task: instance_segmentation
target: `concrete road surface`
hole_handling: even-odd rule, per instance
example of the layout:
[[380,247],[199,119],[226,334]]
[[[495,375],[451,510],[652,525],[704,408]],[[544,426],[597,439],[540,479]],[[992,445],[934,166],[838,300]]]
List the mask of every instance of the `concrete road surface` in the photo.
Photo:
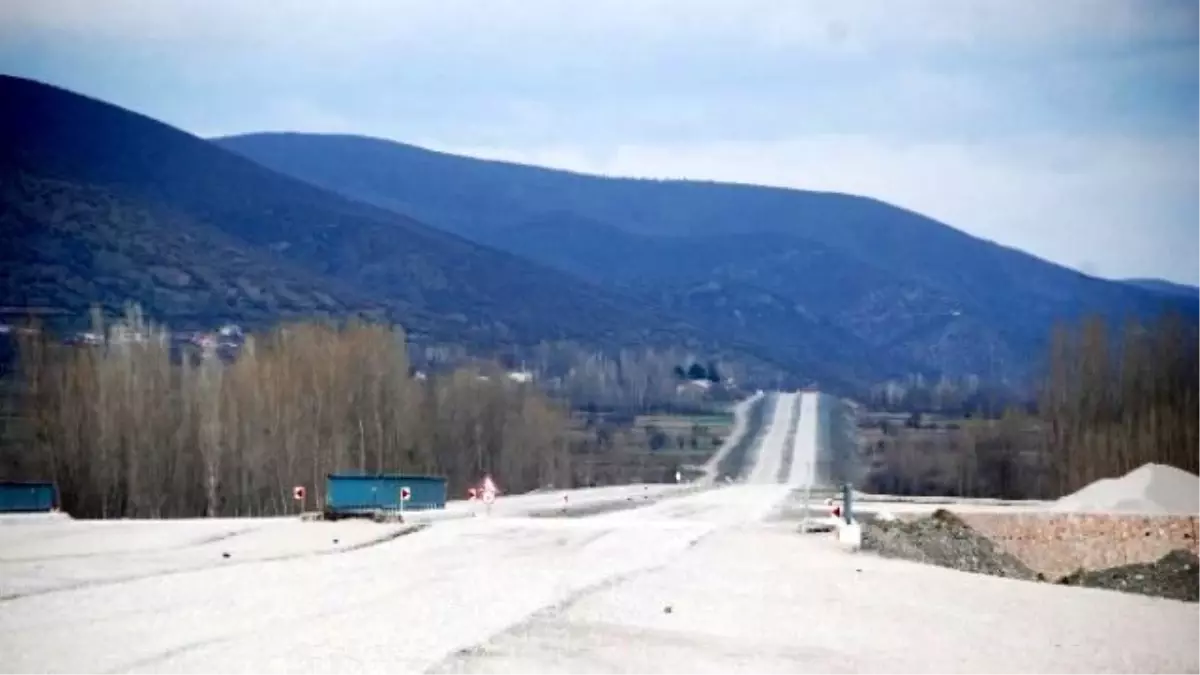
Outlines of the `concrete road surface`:
[[[503,516],[445,520],[416,533],[370,522],[302,523],[292,519],[139,523],[46,522],[0,526],[0,672],[302,673],[317,672],[1125,672],[1198,671],[1196,605],[1109,592],[1020,582],[841,552],[829,536],[798,534],[770,519],[794,487],[776,482],[783,453],[807,446],[782,447],[791,413],[778,411],[748,474],[763,481],[663,499],[645,507],[583,518],[527,518],[516,505]],[[528,496],[532,508],[559,495]]]
[[769,426],[753,455],[753,463],[746,475],[746,483],[760,485],[780,483],[778,479],[785,452],[790,452],[790,448],[785,447],[788,432],[793,418],[796,412],[796,403],[797,395],[793,393],[781,393],[776,398],[776,403]]
[[817,407],[819,394],[812,392],[801,392],[798,407],[798,420],[791,450],[792,456],[787,484],[796,487],[809,487],[815,478],[815,470],[817,458],[818,432],[818,414]]
[[793,528],[722,528],[666,565],[571,600],[564,605],[542,613],[475,648],[439,664],[437,672],[458,673],[996,673],[1073,673],[1198,672],[1196,605],[1104,591],[1002,579],[902,561],[840,553],[828,537],[797,535]]

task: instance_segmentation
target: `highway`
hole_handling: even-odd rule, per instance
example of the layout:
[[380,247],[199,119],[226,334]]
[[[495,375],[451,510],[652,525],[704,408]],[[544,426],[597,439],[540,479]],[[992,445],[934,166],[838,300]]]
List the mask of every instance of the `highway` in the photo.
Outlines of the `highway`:
[[[779,394],[765,429],[747,429],[756,439],[742,482],[731,486],[635,486],[507,497],[498,500],[491,515],[446,519],[410,534],[403,526],[356,522],[301,522],[296,519],[0,523],[0,672],[302,673],[319,672],[783,672],[1113,671],[1113,664],[1135,664],[1141,670],[1197,669],[1178,645],[1195,644],[1195,606],[1128,595],[998,579],[840,551],[830,536],[803,535],[774,515],[791,494],[812,480],[819,453],[818,394]],[[573,519],[529,516],[563,500],[622,503],[641,495],[647,505]],[[464,517],[479,505],[457,502],[446,512]]]
[[811,487],[816,478],[816,468],[818,453],[818,395],[814,393],[804,393],[800,397],[796,430],[793,440],[791,463],[787,483],[796,488]]
[[781,393],[776,398],[775,408],[763,438],[752,453],[752,464],[745,479],[748,484],[757,485],[777,484],[781,466],[784,462],[785,454],[792,452],[785,444],[788,439],[788,435],[796,410],[797,395],[793,393]]

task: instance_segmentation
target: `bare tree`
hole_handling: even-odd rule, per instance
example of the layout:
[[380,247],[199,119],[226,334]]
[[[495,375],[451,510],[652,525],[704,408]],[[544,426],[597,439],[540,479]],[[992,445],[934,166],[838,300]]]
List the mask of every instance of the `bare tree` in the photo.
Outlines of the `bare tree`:
[[280,514],[293,509],[291,486],[305,484],[321,504],[325,476],[333,471],[416,472],[445,474],[456,492],[484,471],[503,472],[499,478],[511,492],[529,489],[568,475],[565,414],[537,389],[511,381],[493,364],[422,381],[411,378],[404,335],[393,328],[354,322],[345,325],[293,324],[247,338],[234,359],[212,347],[172,349],[167,330],[146,321],[134,307],[122,320],[96,327],[105,339],[92,346],[66,346],[44,335],[22,341],[19,367],[21,416],[31,430],[32,449],[20,455],[16,473],[57,481],[65,509],[80,517],[157,517]]

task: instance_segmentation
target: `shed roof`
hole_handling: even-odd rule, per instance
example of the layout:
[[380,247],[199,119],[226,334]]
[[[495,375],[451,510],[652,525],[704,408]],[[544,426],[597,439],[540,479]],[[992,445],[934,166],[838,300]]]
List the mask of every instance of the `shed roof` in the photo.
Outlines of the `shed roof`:
[[416,474],[378,474],[342,472],[344,473],[332,473],[327,476],[328,479],[335,480],[422,480],[444,482],[447,480],[445,476],[422,475]]

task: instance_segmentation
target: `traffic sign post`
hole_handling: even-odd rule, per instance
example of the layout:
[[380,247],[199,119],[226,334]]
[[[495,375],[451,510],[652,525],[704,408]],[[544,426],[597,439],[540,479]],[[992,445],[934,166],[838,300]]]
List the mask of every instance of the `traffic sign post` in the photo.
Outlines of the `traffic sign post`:
[[483,501],[485,502],[487,514],[490,515],[495,498],[495,492],[492,490],[485,490],[483,493]]
[[300,502],[301,510],[302,514],[306,509],[306,489],[302,486],[295,486],[293,490],[293,497],[295,501]]
[[399,506],[401,517],[402,519],[403,517],[405,503],[411,498],[411,489],[407,486],[402,486],[399,490]]
[[850,483],[845,483],[842,488],[843,493],[844,515],[846,524],[849,525],[853,523],[852,512],[852,492]]
[[482,497],[485,504],[487,514],[490,515],[497,491],[496,486],[490,474],[486,474],[481,484]]

